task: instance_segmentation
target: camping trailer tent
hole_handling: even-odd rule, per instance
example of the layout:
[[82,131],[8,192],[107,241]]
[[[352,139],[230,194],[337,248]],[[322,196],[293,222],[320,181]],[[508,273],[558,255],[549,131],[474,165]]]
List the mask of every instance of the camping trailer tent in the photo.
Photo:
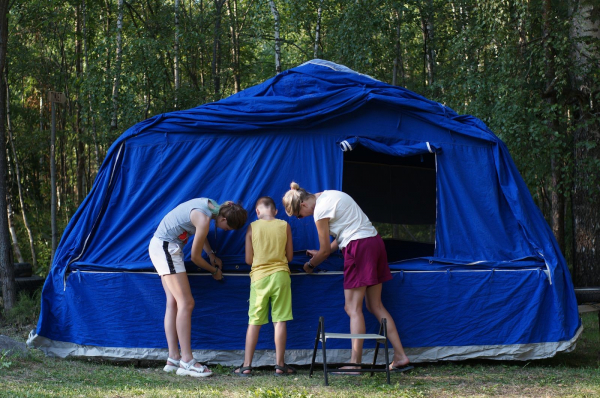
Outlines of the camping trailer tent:
[[[162,217],[179,203],[201,196],[242,202],[254,221],[254,202],[261,195],[271,195],[279,205],[279,216],[291,224],[296,254],[291,264],[294,320],[288,323],[287,363],[309,364],[319,315],[324,317],[330,331],[348,332],[349,320],[343,309],[342,259],[334,253],[313,276],[300,271],[307,258],[301,251],[318,247],[314,221],[286,217],[280,200],[293,180],[312,193],[332,188],[350,193],[374,223],[430,226],[432,242],[415,242],[385,239],[393,279],[383,285],[383,301],[396,322],[405,349],[413,362],[477,358],[530,360],[573,349],[582,328],[569,271],[558,246],[503,143],[478,118],[464,116],[401,87],[395,87],[327,61],[313,60],[225,99],[187,110],[158,115],[129,128],[110,148],[91,191],[66,227],[42,293],[42,310],[36,330],[31,333],[28,344],[54,356],[91,356],[121,359],[164,359],[167,355],[163,324],[165,295],[147,254],[148,243]],[[212,225],[208,238],[224,263],[224,284],[187,262],[196,307],[193,314],[192,346],[198,361],[228,365],[239,364],[244,347],[250,267],[244,263],[244,230],[231,232],[215,231]],[[273,364],[273,327],[266,326],[262,329],[254,365]],[[349,341],[328,343],[329,361],[348,360]],[[376,332],[379,323],[367,313],[367,332]]]

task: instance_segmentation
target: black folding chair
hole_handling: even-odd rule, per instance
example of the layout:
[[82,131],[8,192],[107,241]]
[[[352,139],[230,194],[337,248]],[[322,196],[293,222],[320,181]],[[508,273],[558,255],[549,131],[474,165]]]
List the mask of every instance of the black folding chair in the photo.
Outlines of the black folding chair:
[[[309,376],[312,377],[319,342],[321,341],[323,362],[322,361],[325,385],[328,386],[328,372],[340,373],[357,372],[365,373],[370,372],[372,377],[375,372],[386,372],[387,379],[387,383],[390,384],[389,356],[388,350],[387,329],[387,322],[385,318],[382,318],[380,327],[379,334],[360,334],[338,333],[325,333],[324,317],[320,317],[315,341]],[[351,339],[376,340],[376,345],[372,364],[362,364],[346,363],[338,364],[341,366],[357,366],[361,368],[344,369],[336,368],[332,369],[328,368],[326,352],[326,345],[327,339]],[[376,365],[377,357],[380,343],[384,345],[385,359],[385,365],[381,366]]]

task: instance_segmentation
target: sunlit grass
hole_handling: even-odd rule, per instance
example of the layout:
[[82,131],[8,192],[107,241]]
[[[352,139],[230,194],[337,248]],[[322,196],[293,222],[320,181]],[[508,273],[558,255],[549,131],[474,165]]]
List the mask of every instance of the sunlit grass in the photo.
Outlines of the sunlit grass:
[[[24,357],[0,357],[0,397],[248,397],[404,397],[507,396],[551,397],[558,396],[593,397],[600,396],[600,371],[599,367],[600,337],[597,314],[585,314],[583,318],[585,330],[578,342],[577,348],[572,353],[561,353],[550,359],[524,362],[486,361],[466,361],[450,363],[418,364],[413,372],[408,374],[392,374],[392,385],[385,384],[385,375],[380,373],[372,377],[329,376],[330,387],[323,386],[323,376],[319,369],[313,377],[308,378],[308,367],[300,367],[298,376],[274,377],[272,368],[256,368],[251,379],[234,376],[227,367],[211,366],[216,375],[206,379],[195,379],[162,372],[162,362],[122,363],[85,359],[69,359],[47,358],[39,350],[32,350]],[[17,340],[25,341],[25,329],[18,335],[13,335]],[[5,334],[6,327],[0,333]]]

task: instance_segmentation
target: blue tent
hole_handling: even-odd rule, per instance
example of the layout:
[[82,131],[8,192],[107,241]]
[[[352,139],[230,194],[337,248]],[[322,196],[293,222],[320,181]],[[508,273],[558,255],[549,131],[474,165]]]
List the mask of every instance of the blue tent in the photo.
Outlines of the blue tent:
[[[399,225],[430,225],[433,239],[430,243],[385,239],[394,279],[384,284],[382,299],[398,325],[401,340],[413,362],[478,358],[530,360],[573,349],[582,329],[569,271],[550,230],[504,145],[479,119],[462,115],[401,87],[395,87],[327,61],[313,60],[228,98],[192,109],[158,115],[129,128],[110,148],[91,191],[65,230],[43,290],[40,320],[28,343],[50,355],[150,359],[164,359],[167,355],[163,324],[165,296],[146,249],[161,218],[179,203],[203,195],[219,201],[234,200],[243,203],[254,222],[253,204],[259,196],[269,195],[277,200],[280,216],[291,224],[296,254],[291,264],[294,320],[288,323],[288,363],[308,364],[319,316],[324,316],[330,331],[349,332],[349,320],[343,309],[342,262],[339,255],[332,255],[317,274],[307,275],[299,270],[307,259],[301,251],[318,247],[313,220],[287,219],[280,200],[292,180],[313,193],[332,188],[350,193],[374,222]],[[249,289],[248,267],[244,262],[244,231],[227,232],[210,230],[209,239],[224,262],[226,282],[220,284],[189,262],[190,280],[195,300],[192,343],[197,359],[208,363],[240,364],[244,347]],[[273,364],[273,328],[264,326],[254,365]],[[349,342],[330,341],[331,361],[349,359]],[[366,317],[368,332],[377,332],[378,322],[370,314]]]

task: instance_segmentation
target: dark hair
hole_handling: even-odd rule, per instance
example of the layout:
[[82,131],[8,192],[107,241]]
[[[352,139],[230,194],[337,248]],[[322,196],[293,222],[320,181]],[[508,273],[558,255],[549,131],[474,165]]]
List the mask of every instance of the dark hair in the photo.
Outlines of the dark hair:
[[257,207],[262,204],[264,206],[274,211],[276,210],[276,205],[274,201],[271,197],[267,196],[261,196],[257,201],[255,205],[255,207]]
[[242,228],[246,222],[247,218],[247,211],[243,208],[241,204],[239,204],[229,201],[221,204],[218,215],[226,218],[228,226],[236,230]]

